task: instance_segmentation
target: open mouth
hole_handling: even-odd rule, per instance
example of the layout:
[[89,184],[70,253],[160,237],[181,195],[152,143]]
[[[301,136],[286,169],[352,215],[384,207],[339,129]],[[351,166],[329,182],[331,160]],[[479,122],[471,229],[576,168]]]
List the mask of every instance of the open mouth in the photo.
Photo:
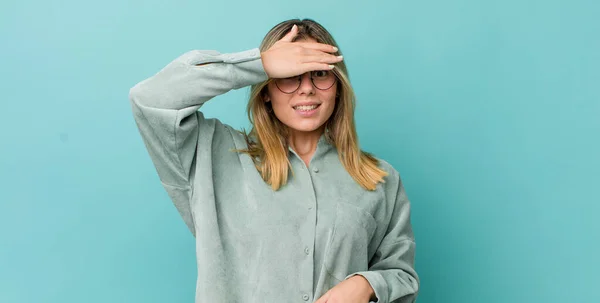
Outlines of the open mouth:
[[307,112],[315,109],[319,107],[320,105],[321,104],[316,104],[314,105],[307,105],[297,106],[293,107],[293,109],[298,111]]

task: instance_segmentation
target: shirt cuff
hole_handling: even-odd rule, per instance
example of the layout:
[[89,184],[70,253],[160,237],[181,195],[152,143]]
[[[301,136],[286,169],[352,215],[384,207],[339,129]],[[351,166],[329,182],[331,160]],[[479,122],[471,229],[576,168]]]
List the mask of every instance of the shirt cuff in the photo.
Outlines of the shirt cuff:
[[223,62],[233,64],[229,66],[233,69],[234,77],[234,83],[233,88],[236,89],[261,82],[262,81],[266,81],[268,77],[264,69],[262,62],[261,51],[257,48],[244,51],[225,55],[225,61]]
[[378,272],[374,271],[361,271],[349,275],[343,280],[346,280],[351,277],[356,275],[360,275],[364,277],[369,282],[375,293],[377,301],[370,301],[369,303],[388,303],[388,287],[386,282],[382,275]]

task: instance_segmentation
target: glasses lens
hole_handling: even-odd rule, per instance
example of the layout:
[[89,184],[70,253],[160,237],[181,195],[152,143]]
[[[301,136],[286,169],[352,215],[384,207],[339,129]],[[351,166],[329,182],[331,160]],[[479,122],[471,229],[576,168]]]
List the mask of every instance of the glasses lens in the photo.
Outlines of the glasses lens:
[[320,70],[316,71],[312,71],[311,74],[313,83],[318,89],[323,90],[330,89],[328,88],[332,87],[336,80],[336,77],[334,73],[330,71],[324,70]]
[[297,90],[300,85],[300,78],[297,76],[293,77],[276,79],[275,82],[276,85],[282,92],[287,93],[292,93]]

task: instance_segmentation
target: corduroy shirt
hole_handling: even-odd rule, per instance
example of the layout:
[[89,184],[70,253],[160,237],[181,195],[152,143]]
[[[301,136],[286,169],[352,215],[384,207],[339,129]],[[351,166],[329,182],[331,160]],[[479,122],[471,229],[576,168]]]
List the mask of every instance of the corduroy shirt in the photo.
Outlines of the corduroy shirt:
[[238,89],[269,79],[263,67],[259,48],[234,53],[221,53],[211,50],[195,50],[184,53],[155,74],[131,87],[129,96],[136,124],[163,186],[196,240],[197,274],[196,303],[313,302],[338,283],[356,274],[364,276],[373,288],[378,302],[415,302],[419,287],[419,278],[414,268],[415,242],[410,219],[410,204],[399,174],[388,162],[379,159],[381,168],[388,172],[384,183],[379,183],[374,191],[365,190],[346,171],[339,159],[337,149],[322,136],[308,166],[290,147],[288,155],[293,169],[286,184],[276,192],[262,179],[249,155],[231,150],[247,148],[243,134],[215,118],[207,119],[199,109],[207,100],[234,89]]

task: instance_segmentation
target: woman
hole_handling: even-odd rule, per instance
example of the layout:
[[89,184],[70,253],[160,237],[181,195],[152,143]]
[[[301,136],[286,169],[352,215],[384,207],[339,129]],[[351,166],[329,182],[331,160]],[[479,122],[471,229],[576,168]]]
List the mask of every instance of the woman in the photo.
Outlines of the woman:
[[[295,19],[280,23],[270,30],[259,47],[241,52],[223,54],[215,51],[195,50],[183,54],[153,76],[135,85],[129,92],[136,123],[163,185],[196,239],[198,272],[196,302],[315,302],[320,303],[415,302],[420,282],[414,268],[415,243],[410,221],[410,206],[399,175],[390,164],[360,150],[354,124],[354,96],[344,62],[331,35],[316,21]],[[251,89],[248,114],[253,126],[249,134],[238,131],[216,119],[207,119],[198,109],[212,97],[250,85]]]

